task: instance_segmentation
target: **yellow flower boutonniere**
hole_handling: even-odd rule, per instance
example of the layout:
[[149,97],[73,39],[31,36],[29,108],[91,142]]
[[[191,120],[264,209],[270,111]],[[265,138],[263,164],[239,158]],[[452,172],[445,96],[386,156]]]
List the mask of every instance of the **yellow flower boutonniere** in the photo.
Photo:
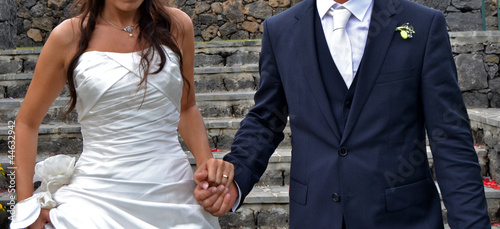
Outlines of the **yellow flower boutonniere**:
[[412,26],[408,23],[406,23],[402,25],[398,27],[397,27],[395,31],[400,31],[401,37],[404,39],[412,38],[414,33],[415,33],[413,26]]

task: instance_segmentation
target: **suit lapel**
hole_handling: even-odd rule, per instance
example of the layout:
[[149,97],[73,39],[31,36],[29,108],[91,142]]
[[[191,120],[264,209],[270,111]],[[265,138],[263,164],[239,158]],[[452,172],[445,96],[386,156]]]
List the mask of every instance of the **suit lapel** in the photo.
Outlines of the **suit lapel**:
[[364,106],[366,101],[369,96],[378,77],[384,58],[380,58],[385,56],[395,33],[395,29],[398,23],[392,16],[397,13],[400,6],[399,0],[374,0],[373,10],[369,30],[367,42],[361,63],[358,72],[357,86],[354,94],[352,106],[347,120],[345,129],[342,137],[341,144],[346,140],[353,128]]
[[340,139],[340,134],[337,126],[335,122],[325,89],[319,68],[315,44],[314,18],[316,14],[315,0],[307,0],[303,3],[305,9],[295,16],[297,20],[295,29],[293,32],[295,54],[302,69],[311,91],[323,114],[325,119],[336,136],[339,141]]

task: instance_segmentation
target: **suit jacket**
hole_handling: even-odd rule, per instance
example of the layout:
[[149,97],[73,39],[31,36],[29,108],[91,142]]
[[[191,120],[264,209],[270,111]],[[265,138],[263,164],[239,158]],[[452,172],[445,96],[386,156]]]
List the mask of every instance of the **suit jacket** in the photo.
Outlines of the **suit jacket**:
[[[443,228],[440,198],[432,178],[426,154],[425,132],[428,133],[437,178],[448,213],[450,228],[490,228],[484,192],[465,107],[457,81],[456,69],[451,51],[444,17],[442,13],[406,0],[375,0],[366,48],[357,75],[357,84],[349,114],[342,134],[338,131],[318,67],[314,36],[315,0],[305,0],[288,10],[265,21],[260,60],[260,86],[255,96],[255,106],[244,119],[234,141],[231,153],[224,158],[235,165],[235,179],[245,197],[266,169],[269,158],[283,138],[283,130],[289,120],[292,133],[292,157],[290,173],[290,228],[340,228],[344,219],[347,228],[433,228]],[[395,28],[405,23],[411,24],[416,32],[411,39],[403,39]]]

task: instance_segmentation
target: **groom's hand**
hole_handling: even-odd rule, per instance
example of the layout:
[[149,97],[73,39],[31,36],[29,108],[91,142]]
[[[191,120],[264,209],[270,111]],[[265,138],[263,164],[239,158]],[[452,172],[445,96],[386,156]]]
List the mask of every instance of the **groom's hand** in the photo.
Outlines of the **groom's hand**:
[[234,175],[234,167],[231,163],[221,160],[213,159],[213,158],[206,161],[198,167],[193,177],[197,185],[194,191],[194,195],[200,205],[204,207],[205,210],[216,216],[221,216],[230,210],[234,203],[238,195],[238,191],[233,181]]
[[233,183],[229,185],[229,188],[224,187],[224,185],[220,185],[216,187],[211,187],[204,189],[197,185],[194,191],[194,195],[198,202],[205,210],[213,215],[218,217],[223,215],[231,209],[235,202],[238,196],[238,191],[236,186],[233,181]]
[[198,186],[199,186],[203,189],[207,189],[211,186],[216,186],[223,185],[228,187],[233,183],[234,173],[234,168],[233,164],[219,159],[212,158],[207,160],[200,165],[198,167],[194,175],[194,179]]

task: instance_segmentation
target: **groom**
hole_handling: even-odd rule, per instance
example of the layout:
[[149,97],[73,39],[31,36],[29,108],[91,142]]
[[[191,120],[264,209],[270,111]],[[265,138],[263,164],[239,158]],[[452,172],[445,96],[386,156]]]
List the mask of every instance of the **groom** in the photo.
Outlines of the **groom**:
[[[454,229],[491,228],[476,154],[474,149],[466,111],[462,98],[443,13],[405,0],[305,0],[288,10],[265,21],[260,62],[260,87],[255,96],[255,106],[244,119],[234,141],[231,152],[223,158],[234,165],[235,182],[240,190],[239,195],[226,195],[222,203],[220,192],[214,195],[207,189],[197,188],[194,195],[205,208],[215,214],[229,210],[225,201],[234,201],[237,196],[240,204],[266,169],[269,158],[283,138],[283,130],[289,121],[293,135],[290,183],[290,228],[381,228],[430,229],[443,228],[440,198],[431,174],[426,154],[426,132],[432,150],[437,179],[448,214],[449,225]],[[199,184],[212,181],[203,173],[196,173],[195,178]],[[213,177],[217,170],[208,169],[209,177]],[[239,192],[231,185],[231,193]]]

